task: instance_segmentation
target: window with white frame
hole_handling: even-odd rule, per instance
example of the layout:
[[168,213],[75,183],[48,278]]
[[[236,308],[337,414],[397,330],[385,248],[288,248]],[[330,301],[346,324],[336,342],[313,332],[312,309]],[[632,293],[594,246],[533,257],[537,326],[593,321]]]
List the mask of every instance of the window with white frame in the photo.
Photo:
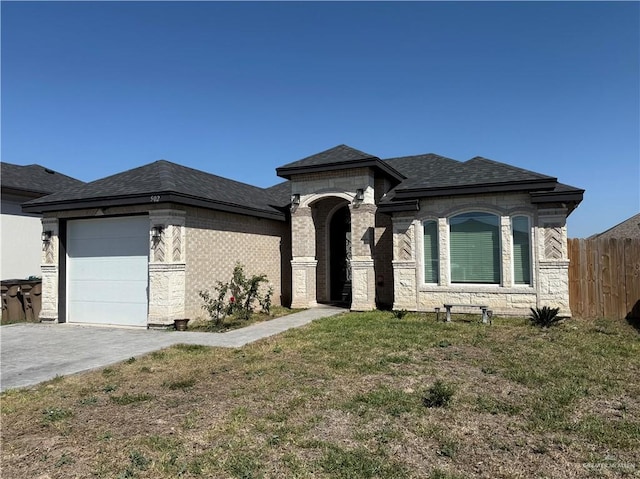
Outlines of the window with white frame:
[[438,238],[438,225],[437,221],[429,220],[423,222],[423,239],[424,261],[424,283],[438,283],[439,275],[439,261]]
[[529,218],[526,216],[514,216],[512,220],[513,266],[514,284],[519,285],[531,285],[531,251]]
[[500,226],[499,216],[490,213],[480,212],[470,212],[454,216],[449,219],[450,231],[450,259],[451,283],[499,284],[501,273]]

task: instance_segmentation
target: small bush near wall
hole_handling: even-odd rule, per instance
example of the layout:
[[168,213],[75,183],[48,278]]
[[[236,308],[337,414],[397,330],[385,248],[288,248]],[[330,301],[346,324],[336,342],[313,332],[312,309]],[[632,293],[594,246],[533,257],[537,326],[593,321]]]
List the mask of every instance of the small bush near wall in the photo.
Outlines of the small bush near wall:
[[246,276],[243,264],[237,263],[234,269],[231,280],[225,283],[218,281],[213,294],[206,290],[198,292],[204,302],[203,309],[208,313],[212,323],[212,329],[222,329],[226,317],[230,316],[245,321],[249,321],[255,309],[255,302],[259,304],[262,312],[268,315],[271,309],[273,289],[270,285],[264,295],[260,295],[260,286],[268,281],[266,275],[255,275],[249,278]]

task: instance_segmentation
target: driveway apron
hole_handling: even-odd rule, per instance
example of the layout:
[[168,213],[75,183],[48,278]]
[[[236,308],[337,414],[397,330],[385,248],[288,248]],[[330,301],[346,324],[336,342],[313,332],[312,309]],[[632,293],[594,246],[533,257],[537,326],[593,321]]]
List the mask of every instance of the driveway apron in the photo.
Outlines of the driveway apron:
[[311,309],[225,333],[212,333],[165,331],[59,324],[24,323],[0,327],[0,390],[30,386],[57,377],[102,367],[179,343],[196,344],[218,347],[237,347],[307,324],[316,319],[333,316],[346,310],[331,306],[320,306]]

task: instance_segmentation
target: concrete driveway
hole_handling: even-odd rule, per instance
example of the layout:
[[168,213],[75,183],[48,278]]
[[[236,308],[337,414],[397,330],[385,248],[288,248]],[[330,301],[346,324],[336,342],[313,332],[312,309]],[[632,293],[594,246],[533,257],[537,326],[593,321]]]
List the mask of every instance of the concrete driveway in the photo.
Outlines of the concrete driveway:
[[225,333],[208,333],[165,331],[59,324],[24,323],[0,327],[0,390],[30,386],[53,378],[59,375],[67,375],[102,367],[179,343],[197,344],[220,347],[239,347],[257,340],[280,333],[291,328],[302,326],[316,319],[336,315],[346,310],[331,306],[321,306],[315,308]]

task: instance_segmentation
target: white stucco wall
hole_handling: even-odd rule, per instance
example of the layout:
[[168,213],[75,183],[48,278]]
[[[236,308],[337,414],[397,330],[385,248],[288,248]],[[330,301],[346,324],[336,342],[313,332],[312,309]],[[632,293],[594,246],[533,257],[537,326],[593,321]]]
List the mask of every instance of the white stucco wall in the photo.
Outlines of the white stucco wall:
[[31,276],[40,276],[41,246],[41,235],[42,229],[40,217],[22,213],[19,202],[2,198],[0,225],[0,279],[25,279]]

